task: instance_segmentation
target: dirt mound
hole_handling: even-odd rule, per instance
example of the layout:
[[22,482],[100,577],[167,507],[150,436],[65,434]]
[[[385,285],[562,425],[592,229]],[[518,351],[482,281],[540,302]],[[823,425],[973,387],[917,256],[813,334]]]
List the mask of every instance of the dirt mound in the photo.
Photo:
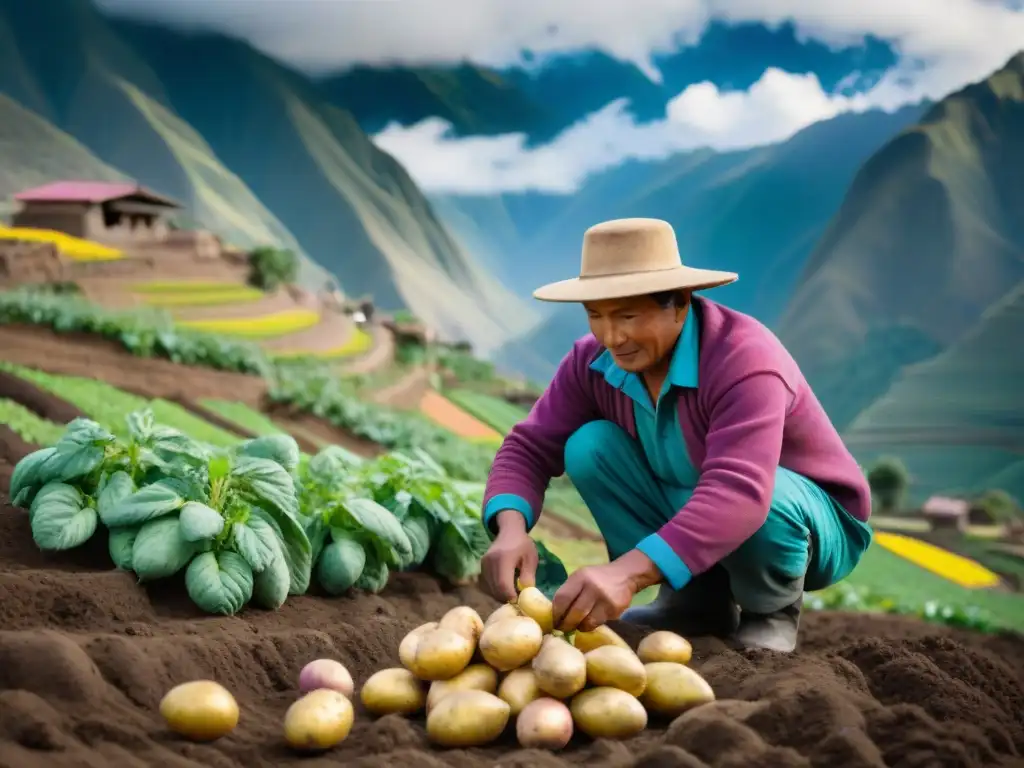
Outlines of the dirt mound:
[[[419,574],[397,575],[383,594],[328,599],[311,596],[293,598],[278,612],[250,609],[234,619],[204,616],[191,603],[177,580],[143,589],[130,575],[112,569],[103,540],[64,554],[38,552],[32,541],[26,513],[0,501],[0,679],[0,768],[142,768],[222,768],[302,765],[431,766],[635,766],[732,767],[1017,766],[1024,751],[1024,639],[1013,636],[984,637],[894,618],[836,614],[808,615],[801,653],[789,657],[763,652],[736,653],[715,640],[695,639],[696,666],[711,681],[720,700],[624,743],[579,739],[558,755],[518,749],[510,737],[487,749],[442,752],[427,745],[421,720],[390,717],[374,720],[360,710],[354,732],[341,747],[320,758],[298,758],[281,745],[282,715],[295,696],[298,671],[311,659],[328,655],[345,663],[360,685],[374,670],[398,664],[397,647],[405,632],[461,603],[487,614],[498,604],[471,587],[444,589],[434,580]],[[172,685],[195,678],[214,678],[232,690],[242,707],[242,721],[233,734],[211,745],[190,744],[169,734],[156,711],[161,697]],[[638,628],[619,625],[617,629],[633,644],[641,637]]]

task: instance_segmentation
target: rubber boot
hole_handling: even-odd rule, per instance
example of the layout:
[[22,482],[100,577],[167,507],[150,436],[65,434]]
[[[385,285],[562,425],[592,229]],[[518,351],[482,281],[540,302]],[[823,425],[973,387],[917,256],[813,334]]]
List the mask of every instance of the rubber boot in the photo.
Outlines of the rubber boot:
[[740,624],[734,638],[735,642],[744,649],[761,649],[789,653],[796,650],[802,605],[802,599],[771,614],[759,614],[742,611],[740,618]]
[[739,610],[731,594],[728,575],[720,565],[693,579],[684,589],[677,591],[664,584],[653,602],[647,605],[629,608],[621,615],[620,620],[655,629],[669,630],[687,637],[703,636],[730,637],[736,632],[739,622]]

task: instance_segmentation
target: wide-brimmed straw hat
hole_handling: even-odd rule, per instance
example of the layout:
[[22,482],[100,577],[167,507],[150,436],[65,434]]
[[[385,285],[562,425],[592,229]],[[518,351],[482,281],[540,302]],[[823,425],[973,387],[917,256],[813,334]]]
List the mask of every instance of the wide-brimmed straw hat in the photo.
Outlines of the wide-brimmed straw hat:
[[673,290],[697,290],[721,286],[734,282],[739,277],[736,273],[687,267],[681,259],[674,230],[667,221],[647,218],[628,218],[602,222],[588,229],[584,236],[579,276],[542,286],[533,293],[535,299],[550,302],[584,302],[623,298]]

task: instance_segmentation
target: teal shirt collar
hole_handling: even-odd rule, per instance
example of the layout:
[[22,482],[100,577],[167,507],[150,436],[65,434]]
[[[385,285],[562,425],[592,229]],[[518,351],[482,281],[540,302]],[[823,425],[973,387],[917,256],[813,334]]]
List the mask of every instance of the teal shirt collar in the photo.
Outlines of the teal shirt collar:
[[[699,350],[699,320],[691,305],[672,356],[668,375],[664,383],[659,399],[665,395],[672,387],[691,388],[698,388]],[[635,401],[645,407],[650,408],[650,399],[641,379],[637,374],[625,371],[615,364],[614,359],[610,351],[606,349],[591,363],[590,368],[602,374],[610,385],[621,390]]]

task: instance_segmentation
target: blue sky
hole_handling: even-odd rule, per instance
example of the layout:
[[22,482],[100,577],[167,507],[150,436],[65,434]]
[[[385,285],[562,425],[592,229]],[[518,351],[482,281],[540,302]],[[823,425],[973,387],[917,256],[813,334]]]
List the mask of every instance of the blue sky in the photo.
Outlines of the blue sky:
[[411,126],[390,125],[373,138],[405,164],[421,186],[432,192],[485,193],[532,190],[571,193],[591,174],[631,159],[657,159],[696,148],[739,149],[783,140],[807,125],[846,112],[878,108],[890,110],[926,98],[937,99],[992,72],[1024,46],[1024,5],[1018,0],[97,0],[101,6],[117,12],[228,32],[299,68],[318,74],[342,69],[353,64],[441,64],[468,61],[499,68],[564,66],[592,50],[637,67],[654,83],[669,90],[665,114],[639,121],[629,108],[628,94],[620,95],[543,146],[531,146],[526,136],[454,137],[444,122],[433,118]]

